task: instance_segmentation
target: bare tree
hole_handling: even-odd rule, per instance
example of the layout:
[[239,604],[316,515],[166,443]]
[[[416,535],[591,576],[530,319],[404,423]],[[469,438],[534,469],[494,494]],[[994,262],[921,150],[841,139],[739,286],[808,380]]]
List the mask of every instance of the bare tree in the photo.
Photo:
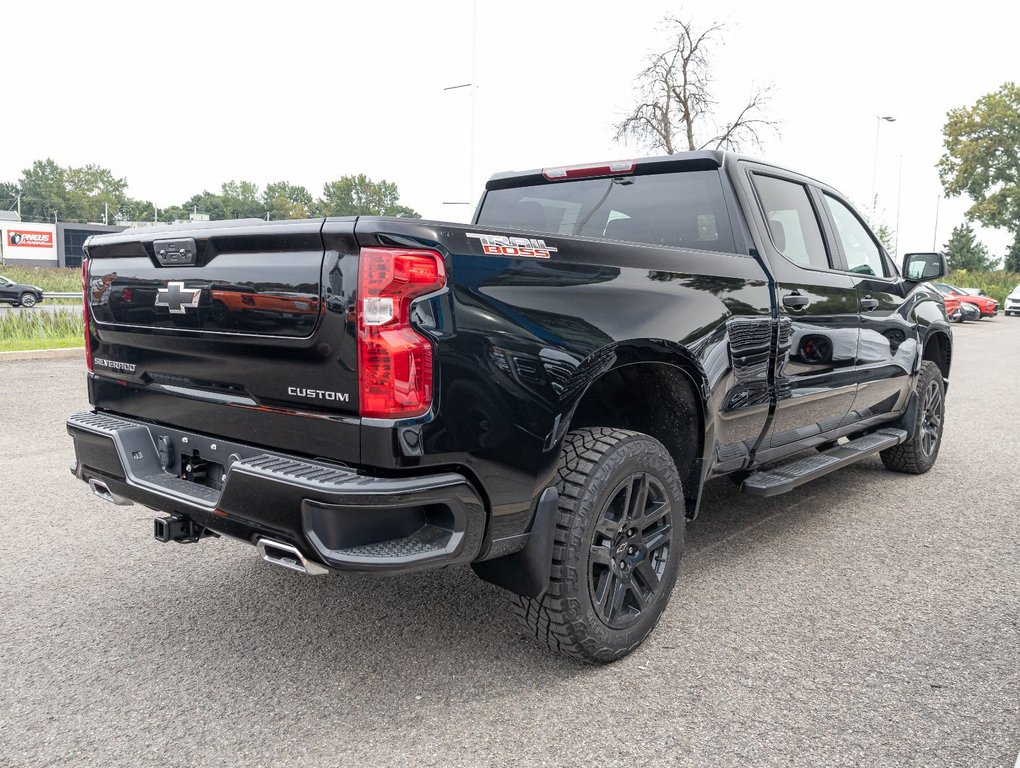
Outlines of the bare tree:
[[[672,47],[664,53],[649,55],[649,65],[635,78],[641,101],[632,113],[616,126],[615,140],[624,141],[630,138],[645,146],[671,154],[684,150],[711,149],[737,149],[748,143],[760,147],[762,129],[776,130],[777,123],[765,116],[773,85],[753,86],[750,97],[732,122],[720,123],[715,120],[716,103],[711,92],[711,74],[708,53],[712,41],[723,29],[724,24],[714,23],[699,33],[692,22],[666,16],[664,23],[675,38]],[[706,140],[702,140],[705,133],[713,134]]]

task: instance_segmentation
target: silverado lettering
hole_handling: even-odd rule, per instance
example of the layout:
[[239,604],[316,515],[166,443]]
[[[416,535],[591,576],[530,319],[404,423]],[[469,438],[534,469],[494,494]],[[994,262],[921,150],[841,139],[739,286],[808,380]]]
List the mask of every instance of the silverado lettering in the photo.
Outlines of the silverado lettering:
[[[674,590],[685,539],[710,479],[728,476],[748,495],[774,496],[874,455],[893,471],[925,474],[939,456],[953,341],[941,294],[929,284],[947,272],[941,253],[909,253],[897,265],[861,216],[835,188],[792,171],[730,153],[702,151],[622,163],[499,174],[490,179],[471,225],[371,216],[279,222],[237,221],[135,229],[89,238],[82,284],[104,283],[84,297],[90,410],[67,420],[76,455],[73,472],[105,500],[156,507],[155,538],[189,544],[229,534],[251,543],[265,562],[309,575],[349,572],[395,574],[469,564],[478,576],[511,592],[514,609],[533,636],[557,651],[589,662],[608,663],[630,652],[651,632]],[[158,261],[155,242],[188,242],[195,262]]]

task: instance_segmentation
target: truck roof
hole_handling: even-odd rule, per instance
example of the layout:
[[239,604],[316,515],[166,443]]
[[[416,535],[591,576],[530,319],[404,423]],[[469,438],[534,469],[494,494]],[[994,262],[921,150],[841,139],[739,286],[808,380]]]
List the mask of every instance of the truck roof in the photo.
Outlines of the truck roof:
[[[634,164],[633,175],[641,175],[683,170],[715,170],[723,167],[729,162],[745,160],[777,168],[783,167],[764,160],[735,152],[719,150],[682,151],[671,155],[652,156],[622,161]],[[547,174],[552,168],[501,172],[493,175],[486,184],[486,189],[491,190],[545,183],[549,181]],[[557,166],[556,169],[584,167],[582,166]],[[609,166],[611,162],[591,164]],[[797,173],[805,178],[812,178],[804,174]]]

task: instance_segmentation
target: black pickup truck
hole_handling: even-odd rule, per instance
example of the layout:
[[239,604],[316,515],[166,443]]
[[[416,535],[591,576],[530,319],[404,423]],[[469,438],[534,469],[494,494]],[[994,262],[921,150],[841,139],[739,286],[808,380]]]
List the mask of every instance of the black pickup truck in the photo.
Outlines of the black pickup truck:
[[159,511],[154,532],[159,541],[192,542],[223,534],[249,541],[271,563],[310,575],[344,571],[398,573],[463,564],[512,593],[517,612],[532,634],[555,650],[591,662],[609,662],[633,650],[656,625],[676,580],[687,520],[695,519],[706,480],[728,474],[750,495],[775,495],[878,452],[889,469],[918,474],[931,469],[939,450],[953,343],[941,296],[926,284],[947,269],[941,254],[907,254],[900,270],[843,195],[808,177],[734,154],[699,152],[636,161],[494,175],[470,225],[374,216],[281,222],[227,221],[199,227],[138,229],[90,238],[83,270],[90,411],[67,420],[77,456],[71,471],[108,502],[137,502]]

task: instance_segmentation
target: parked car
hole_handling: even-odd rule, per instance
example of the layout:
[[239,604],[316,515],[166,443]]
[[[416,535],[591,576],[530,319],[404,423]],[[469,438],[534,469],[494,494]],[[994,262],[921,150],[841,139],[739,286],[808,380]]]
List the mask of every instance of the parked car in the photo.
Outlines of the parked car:
[[944,295],[950,295],[958,297],[961,302],[971,304],[977,307],[979,311],[979,319],[982,317],[995,317],[998,310],[998,302],[988,297],[969,295],[964,289],[945,283],[937,282],[932,284]]
[[958,290],[962,291],[967,294],[973,296],[987,296],[983,289],[977,288],[972,288],[960,287]]
[[1013,314],[1020,315],[1020,285],[1017,285],[1005,299],[1004,314],[1008,316]]
[[[954,295],[944,296],[944,302],[947,318],[952,322],[961,322],[965,319],[965,313],[961,306],[961,302],[958,297]],[[973,308],[968,303],[967,308]]]
[[43,290],[37,286],[17,283],[0,275],[0,302],[8,303],[15,307],[19,306],[32,307],[43,301]]
[[958,298],[954,297],[959,303],[961,314],[960,321],[976,321],[980,320],[982,316],[978,307],[973,304],[965,302],[959,302]]

